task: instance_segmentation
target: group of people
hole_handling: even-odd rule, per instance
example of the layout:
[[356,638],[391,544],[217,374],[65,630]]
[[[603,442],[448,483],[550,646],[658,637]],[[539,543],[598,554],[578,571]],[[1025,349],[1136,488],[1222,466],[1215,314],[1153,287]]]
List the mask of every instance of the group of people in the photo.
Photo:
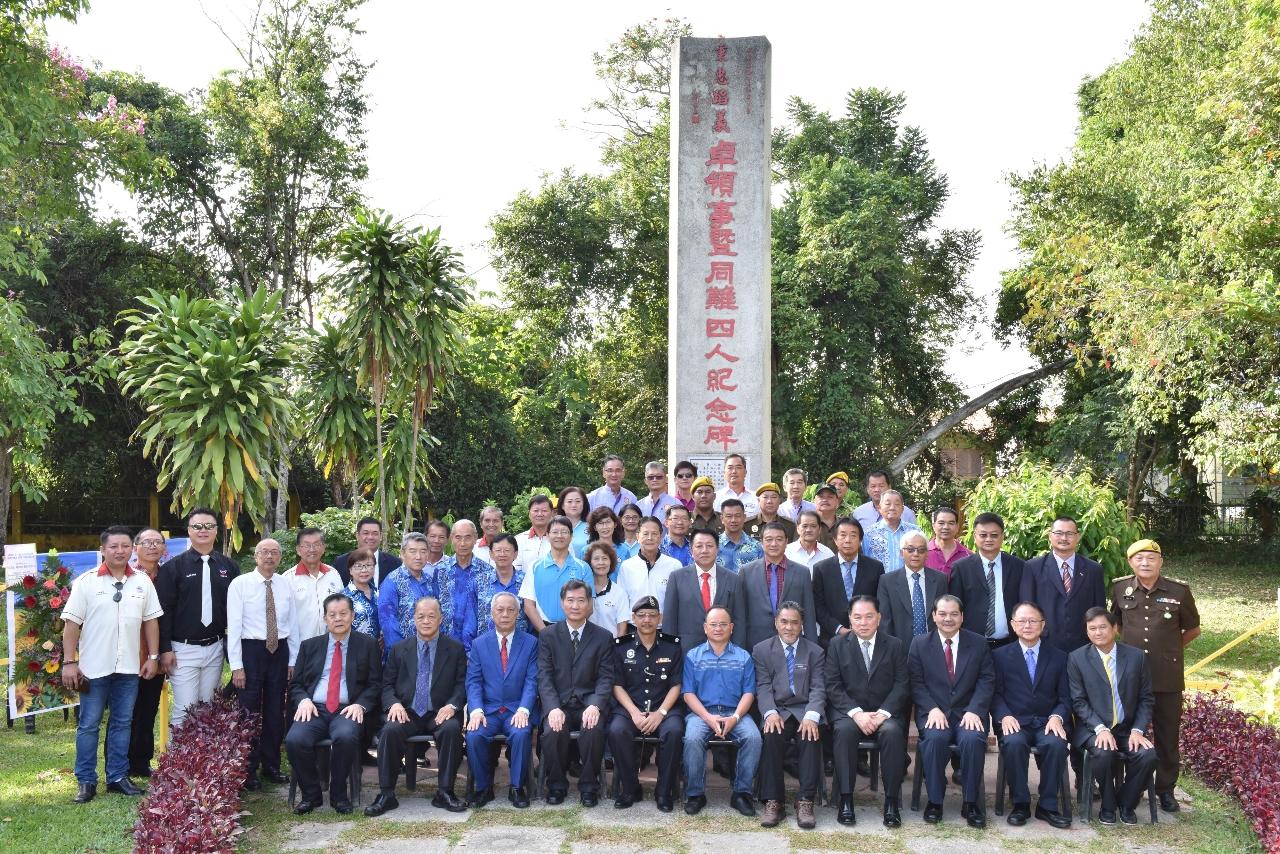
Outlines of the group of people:
[[[534,730],[545,767],[547,803],[564,802],[573,764],[583,806],[599,803],[601,759],[611,752],[618,780],[616,808],[640,801],[640,748],[656,749],[656,807],[672,811],[683,773],[686,814],[706,806],[706,752],[733,749],[731,806],[754,816],[757,779],[765,827],[785,818],[784,768],[795,762],[797,824],[812,828],[819,781],[830,766],[841,824],[854,824],[853,788],[870,748],[879,751],[885,825],[898,827],[909,726],[914,721],[928,800],[924,820],[938,822],[949,778],[962,786],[962,816],[972,827],[986,826],[981,786],[989,726],[994,730],[1008,770],[1015,826],[1034,817],[1065,828],[1072,810],[1057,797],[1064,765],[1086,754],[1101,794],[1100,821],[1129,823],[1153,773],[1162,808],[1175,812],[1183,648],[1200,633],[1191,591],[1163,575],[1160,545],[1144,539],[1128,548],[1134,574],[1114,582],[1107,602],[1102,566],[1077,551],[1080,528],[1067,516],[1052,522],[1046,554],[1026,560],[1003,551],[1004,522],[984,512],[973,518],[974,553],[958,542],[960,514],[945,506],[931,513],[933,538],[926,537],[884,471],[867,475],[867,503],[856,505],[843,471],[822,481],[809,504],[803,471],[749,491],[743,457],[730,454],[721,491],[687,462],[677,463],[671,492],[663,463],[646,464],[644,499],[622,488],[623,460],[605,459],[602,487],[531,498],[528,530],[511,536],[499,508],[485,507],[477,521],[434,522],[403,537],[399,557],[382,550],[383,526],[374,518],[359,521],[356,549],[325,565],[323,531],[299,531],[296,565],[280,573],[281,544],[266,538],[255,547],[256,572],[243,574],[213,547],[219,523],[212,512],[199,508],[188,519],[191,548],[154,571],[143,555],[164,543],[157,532],[104,531],[104,566],[77,579],[65,611],[68,666],[83,662],[88,682],[77,741],[78,802],[94,797],[95,756],[102,706],[111,706],[107,767],[108,788],[136,794],[129,776],[147,773],[151,718],[138,684],[171,679],[176,727],[190,705],[217,690],[225,650],[241,705],[264,716],[245,788],[286,780],[279,763],[283,745],[301,790],[299,815],[323,804],[315,745],[331,738],[329,802],[339,813],[352,810],[348,771],[375,739],[380,793],[364,812],[376,816],[399,805],[394,790],[413,736],[429,736],[440,758],[434,805],[457,812],[493,801],[498,742],[505,742],[511,770],[508,799],[527,807]],[[464,752],[475,792],[467,802],[454,789]],[[1027,769],[1034,749],[1040,768],[1039,801],[1032,812]],[[129,716],[136,695],[139,715],[129,739]]]

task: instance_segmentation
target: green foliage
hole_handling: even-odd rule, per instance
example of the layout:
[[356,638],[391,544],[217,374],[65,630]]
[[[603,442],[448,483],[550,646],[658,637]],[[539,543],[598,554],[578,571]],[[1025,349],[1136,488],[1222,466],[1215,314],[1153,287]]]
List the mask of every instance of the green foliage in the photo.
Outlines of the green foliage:
[[237,521],[243,509],[259,524],[266,509],[266,489],[275,481],[271,463],[281,452],[284,438],[292,431],[292,406],[287,396],[284,374],[292,365],[293,354],[279,295],[262,290],[236,306],[222,301],[152,292],[121,318],[129,325],[119,350],[123,368],[119,377],[122,390],[147,408],[136,435],[144,442],[144,454],[158,461],[161,473],[157,489],[173,484],[173,509],[185,513],[198,504],[218,508],[229,534],[229,550],[239,549],[242,537]]
[[1108,580],[1129,573],[1124,550],[1143,535],[1142,525],[1128,519],[1124,504],[1118,501],[1110,484],[1098,481],[1088,467],[1059,467],[1025,460],[1018,463],[1007,474],[987,476],[978,482],[966,499],[967,530],[965,540],[967,546],[974,548],[972,520],[982,512],[997,512],[1005,522],[1005,550],[1028,558],[1048,551],[1048,533],[1056,516],[1065,515],[1076,519],[1081,534],[1077,550],[1104,565]]
[[1025,257],[1020,265],[1005,275],[1001,314],[1020,323],[1022,337],[1041,355],[1073,353],[1110,371],[1123,450],[1145,441],[1173,439],[1176,447],[1189,447],[1199,461],[1277,466],[1280,456],[1280,341],[1273,333],[1280,320],[1280,217],[1280,182],[1275,181],[1280,153],[1280,20],[1274,0],[1208,0],[1196,3],[1162,0],[1126,58],[1080,88],[1080,131],[1070,160],[1013,178],[1018,203],[1011,228]]
[[[299,529],[306,527],[317,527],[323,531],[326,545],[324,559],[326,563],[332,564],[336,558],[353,550],[357,545],[355,534],[356,524],[360,519],[369,516],[376,516],[376,509],[370,502],[357,500],[352,507],[341,507],[329,506],[315,512],[300,514],[300,527],[277,530],[264,535],[280,542],[282,551],[282,566],[291,566],[297,559],[296,547]],[[384,550],[397,555],[402,536],[401,528],[394,527],[386,531]],[[255,565],[252,553],[246,553],[238,559],[243,571],[251,570]]]
[[317,334],[308,339],[302,350],[300,369],[299,411],[309,413],[312,424],[302,437],[314,457],[314,462],[326,478],[334,477],[356,489],[361,461],[366,459],[373,444],[373,427],[367,409],[367,399],[356,384],[354,367],[340,328],[326,322]]

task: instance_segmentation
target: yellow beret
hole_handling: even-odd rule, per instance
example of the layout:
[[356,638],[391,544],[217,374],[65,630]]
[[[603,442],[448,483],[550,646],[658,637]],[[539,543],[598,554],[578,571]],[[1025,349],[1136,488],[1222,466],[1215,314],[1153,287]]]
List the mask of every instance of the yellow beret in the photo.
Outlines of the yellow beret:
[[708,476],[700,476],[694,480],[690,488],[690,493],[694,492],[699,488],[703,486],[709,487],[714,490],[714,483]]
[[1160,545],[1151,538],[1139,540],[1130,545],[1126,553],[1127,559],[1140,552],[1149,551],[1161,554],[1162,552]]
[[759,486],[755,491],[755,495],[758,497],[767,491],[772,491],[780,494],[782,490],[776,483],[768,482]]
[[851,478],[846,472],[838,471],[831,474],[827,477],[825,482],[829,484],[834,480],[838,479],[842,480],[847,484],[851,483]]

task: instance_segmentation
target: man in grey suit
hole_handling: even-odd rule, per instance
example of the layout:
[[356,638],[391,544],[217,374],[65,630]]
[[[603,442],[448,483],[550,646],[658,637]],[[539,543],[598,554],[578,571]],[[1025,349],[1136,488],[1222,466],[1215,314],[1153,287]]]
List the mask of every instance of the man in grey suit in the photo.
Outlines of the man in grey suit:
[[[1076,725],[1072,738],[1075,748],[1089,750],[1093,775],[1101,790],[1099,820],[1104,824],[1115,824],[1118,804],[1120,821],[1130,825],[1138,823],[1135,809],[1155,770],[1158,761],[1152,743],[1144,734],[1151,722],[1154,703],[1150,672],[1144,652],[1137,648],[1116,642],[1117,618],[1104,607],[1092,607],[1084,616],[1089,643],[1072,652],[1068,657],[1067,676]],[[1125,781],[1119,793],[1115,790],[1115,763],[1117,759],[1125,764]]]
[[880,578],[877,594],[882,619],[881,630],[899,639],[909,649],[912,638],[929,634],[929,617],[936,599],[947,592],[947,578],[939,572],[925,567],[927,556],[927,540],[921,531],[911,531],[903,535],[901,546],[904,568],[886,573]]
[[590,588],[579,579],[571,579],[562,586],[559,598],[566,617],[538,634],[538,693],[543,712],[540,736],[547,783],[547,804],[552,805],[564,802],[568,788],[567,774],[571,731],[578,731],[578,745],[582,767],[579,779],[580,801],[585,808],[597,806],[599,798],[599,775],[605,739],[605,723],[610,707],[614,677],[613,634],[588,621],[591,605]]
[[735,615],[734,644],[753,651],[757,645],[776,634],[775,619],[782,602],[793,601],[801,606],[803,617],[802,628],[804,636],[811,641],[817,642],[812,580],[808,567],[785,558],[786,532],[781,524],[767,523],[760,534],[764,556],[741,567],[739,573],[739,590],[740,612]]
[[797,824],[802,830],[816,827],[814,805],[823,762],[819,728],[823,721],[826,702],[824,653],[818,643],[800,636],[805,614],[801,604],[788,600],[778,607],[775,623],[777,634],[758,643],[752,651],[756,675],[756,702],[762,721],[763,748],[760,769],[760,787],[765,806],[761,824],[765,827],[777,826],[785,816],[784,757],[789,743],[795,741],[799,762],[799,790],[796,805]]
[[707,612],[713,607],[725,608],[733,620],[737,621],[741,608],[739,575],[728,571],[717,572],[718,537],[712,531],[700,532],[695,531],[691,537],[693,564],[672,572],[668,580],[662,614],[662,632],[680,637],[681,647],[687,651],[707,641],[704,628]]

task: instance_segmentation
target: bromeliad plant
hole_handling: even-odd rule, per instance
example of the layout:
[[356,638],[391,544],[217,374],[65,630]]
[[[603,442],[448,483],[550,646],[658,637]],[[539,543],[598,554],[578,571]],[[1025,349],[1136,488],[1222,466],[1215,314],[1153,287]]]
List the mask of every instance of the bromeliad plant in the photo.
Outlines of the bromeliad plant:
[[228,532],[227,551],[238,549],[243,539],[236,521],[243,510],[258,524],[265,514],[267,489],[275,483],[272,462],[282,454],[283,438],[292,432],[292,410],[285,373],[293,362],[294,348],[287,332],[280,294],[261,289],[239,304],[152,291],[140,299],[141,306],[121,314],[128,325],[119,350],[123,366],[120,376],[121,389],[145,408],[146,414],[135,435],[144,441],[144,453],[159,463],[158,491],[174,484],[173,510],[184,513],[197,506],[217,507]]

